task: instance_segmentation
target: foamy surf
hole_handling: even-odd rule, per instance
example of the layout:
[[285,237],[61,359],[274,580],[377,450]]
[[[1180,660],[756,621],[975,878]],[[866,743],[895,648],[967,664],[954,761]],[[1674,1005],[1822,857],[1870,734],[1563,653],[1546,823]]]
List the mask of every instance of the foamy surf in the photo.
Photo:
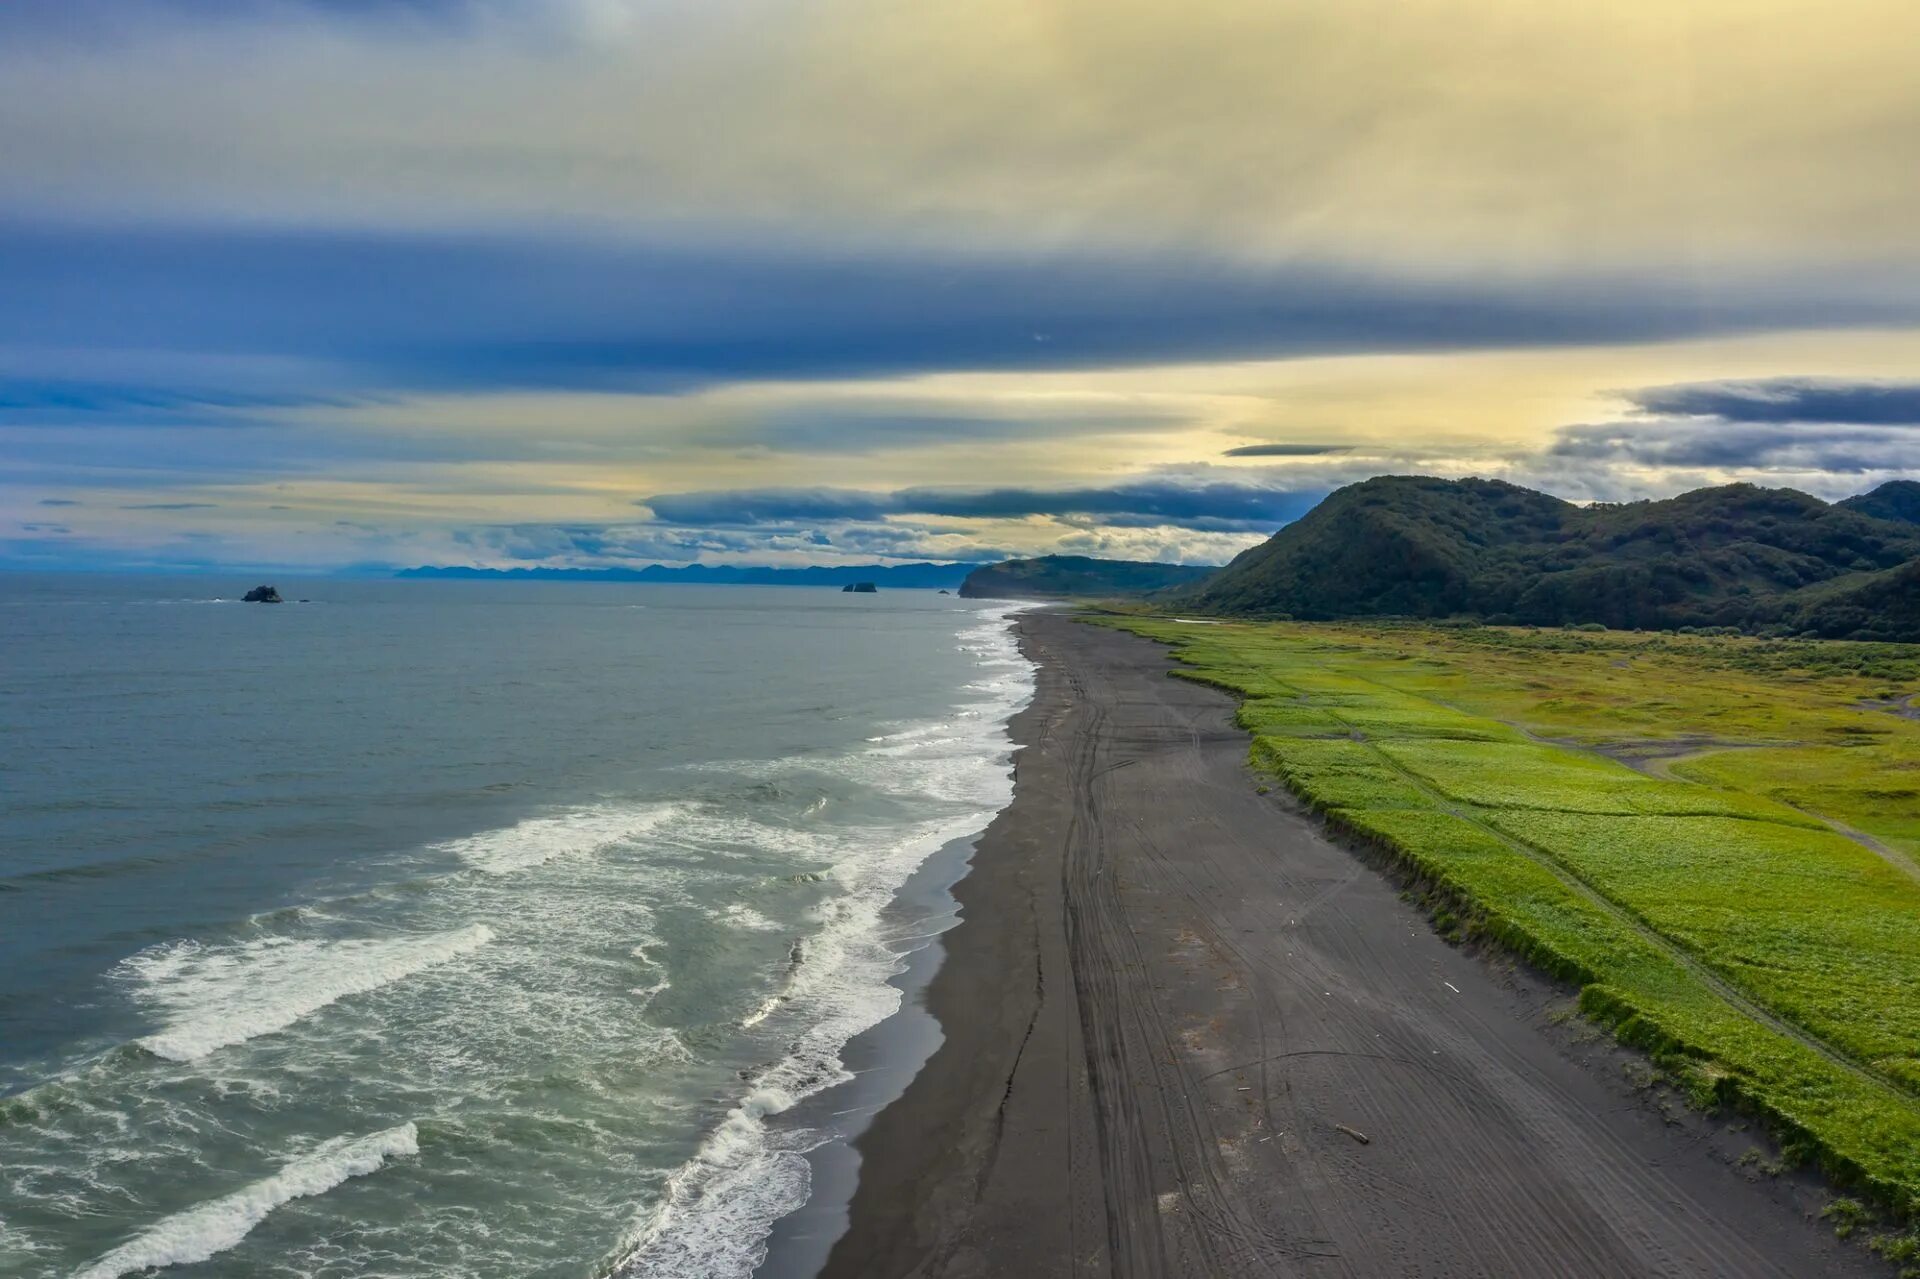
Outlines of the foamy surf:
[[586,855],[640,837],[659,827],[679,810],[675,804],[656,804],[632,808],[599,808],[528,819],[514,825],[439,844],[437,849],[458,855],[475,868],[489,874],[511,874],[536,867],[558,857]]
[[[526,732],[461,738],[462,721],[401,724],[372,744],[355,735],[399,674],[371,647],[357,715],[340,721],[339,755],[286,764],[313,801],[250,814],[235,808],[227,775],[209,776],[194,802],[253,837],[230,855],[191,844],[170,883],[189,910],[171,917],[122,879],[84,886],[126,897],[126,932],[160,943],[117,965],[126,945],[103,951],[97,1037],[79,1045],[41,1092],[0,1102],[0,1273],[34,1279],[142,1270],[206,1252],[216,1218],[238,1247],[165,1274],[241,1271],[261,1279],[428,1274],[601,1274],[620,1261],[644,1274],[746,1279],[781,1218],[814,1196],[807,1153],[843,1131],[825,1090],[845,1078],[846,1040],[899,1007],[890,978],[950,916],[899,889],[944,841],[981,830],[1010,793],[1006,719],[1027,696],[1027,676],[1001,615],[897,596],[898,611],[794,630],[791,593],[745,609],[681,608],[663,591],[657,611],[623,613],[592,642],[546,655],[554,681],[489,690],[488,724],[516,715]],[[231,1194],[292,1170],[326,1134],[361,1135],[405,1118],[428,1130],[425,1153],[375,1182],[339,1188],[256,1214]],[[364,766],[363,744],[417,764],[423,780],[387,785],[394,770]],[[658,659],[717,629],[723,639],[658,680]],[[89,849],[133,847],[107,820]],[[480,654],[512,668],[529,655],[509,644]],[[526,804],[501,821],[496,787]],[[174,728],[199,722],[198,685]],[[580,626],[602,625],[613,611],[582,606]],[[631,670],[599,659],[628,651],[647,660]],[[743,688],[741,668],[767,677]]]
[[154,1055],[177,1061],[191,1061],[228,1046],[279,1031],[345,997],[371,992],[487,944],[495,934],[485,925],[477,924],[458,930],[407,939],[333,941],[265,939],[228,947],[207,948],[194,943],[181,943],[129,958],[121,967],[138,985],[139,997],[168,1016],[164,1029],[135,1041]]
[[702,1142],[696,1154],[667,1179],[660,1197],[610,1259],[609,1271],[621,1279],[746,1279],[765,1259],[773,1223],[807,1203],[812,1170],[805,1153],[830,1139],[830,1134],[778,1129],[767,1122],[804,1099],[851,1079],[840,1055],[849,1041],[898,1011],[901,993],[890,981],[906,964],[888,936],[883,914],[916,868],[940,847],[981,831],[1012,795],[1008,721],[1033,695],[1032,668],[1020,655],[1007,621],[1017,607],[995,610],[983,624],[962,632],[963,647],[983,666],[1003,668],[1004,673],[966,686],[977,698],[946,719],[868,738],[865,749],[843,758],[845,771],[898,793],[930,797],[968,810],[962,814],[915,824],[835,864],[830,875],[845,891],[821,907],[821,928],[809,936],[783,987],[738,1022],[749,1031],[777,1016],[796,1025],[783,1055],[757,1074],[753,1086]]
[[162,1220],[147,1232],[110,1252],[76,1275],[74,1279],[112,1279],[146,1270],[202,1262],[239,1244],[271,1211],[292,1200],[325,1193],[349,1179],[377,1171],[391,1158],[418,1154],[417,1127],[411,1122],[357,1139],[336,1138],[284,1166],[279,1173],[256,1182],[239,1191]]
[[767,1257],[766,1237],[772,1222],[803,1205],[810,1189],[810,1167],[803,1153],[769,1148],[765,1119],[793,1106],[795,1099],[777,1089],[764,1087],[744,1098],[702,1145],[695,1158],[669,1177],[664,1200],[637,1235],[614,1272],[624,1278],[749,1276]]

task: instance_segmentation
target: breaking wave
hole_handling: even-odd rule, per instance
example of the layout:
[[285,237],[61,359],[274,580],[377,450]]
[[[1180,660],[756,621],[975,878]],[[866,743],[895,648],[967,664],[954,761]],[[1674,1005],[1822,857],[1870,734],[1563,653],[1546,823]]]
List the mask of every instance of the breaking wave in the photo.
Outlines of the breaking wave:
[[281,1030],[340,999],[375,990],[487,944],[495,934],[484,924],[475,924],[459,930],[405,939],[323,941],[267,938],[230,946],[207,947],[195,942],[176,943],[123,961],[124,974],[137,984],[138,997],[164,1014],[165,1028],[135,1041],[149,1052],[174,1061],[192,1061],[219,1049]]
[[253,1183],[236,1192],[166,1218],[141,1235],[115,1249],[79,1273],[74,1279],[112,1279],[150,1269],[202,1262],[239,1244],[270,1212],[291,1200],[323,1194],[349,1179],[378,1171],[389,1159],[418,1153],[417,1129],[412,1122],[356,1139],[336,1138],[284,1166],[278,1173]]

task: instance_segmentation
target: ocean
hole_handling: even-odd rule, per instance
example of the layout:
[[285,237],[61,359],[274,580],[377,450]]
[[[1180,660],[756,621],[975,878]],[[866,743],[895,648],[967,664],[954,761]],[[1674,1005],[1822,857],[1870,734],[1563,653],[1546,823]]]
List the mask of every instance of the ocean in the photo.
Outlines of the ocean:
[[848,1047],[899,1008],[904,974],[951,919],[927,867],[954,868],[1011,791],[1007,721],[1032,692],[1004,607],[905,590],[865,596],[811,588],[335,580],[280,581],[285,605],[237,603],[249,580],[12,574],[0,586],[0,1275],[111,1278],[169,1265],[195,1276],[745,1277],[763,1261],[775,1224],[808,1201],[815,1170],[859,1120],[837,1110]]

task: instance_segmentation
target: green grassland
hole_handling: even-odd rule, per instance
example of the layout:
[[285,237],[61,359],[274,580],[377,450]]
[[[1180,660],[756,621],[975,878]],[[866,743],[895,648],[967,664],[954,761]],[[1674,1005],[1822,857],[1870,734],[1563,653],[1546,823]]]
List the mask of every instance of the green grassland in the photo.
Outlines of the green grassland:
[[1766,1115],[1789,1145],[1904,1218],[1920,1212],[1920,757],[1920,646],[1468,627],[1270,623],[1184,624],[1162,616],[1094,618],[1173,644],[1184,675],[1237,692],[1254,760],[1341,830],[1394,856],[1430,890],[1441,926],[1495,939],[1581,987],[1582,1009],[1656,1055],[1704,1104],[1737,1103]]

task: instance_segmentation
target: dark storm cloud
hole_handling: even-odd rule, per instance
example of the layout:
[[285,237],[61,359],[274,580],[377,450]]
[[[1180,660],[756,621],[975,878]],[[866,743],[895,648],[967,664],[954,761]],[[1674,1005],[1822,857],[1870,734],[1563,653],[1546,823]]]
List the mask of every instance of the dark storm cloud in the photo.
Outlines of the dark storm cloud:
[[879,520],[890,515],[976,519],[1016,519],[1034,516],[1091,517],[1118,527],[1176,526],[1205,531],[1267,531],[1305,514],[1325,493],[1292,491],[1228,481],[1198,482],[1169,478],[1143,480],[1107,487],[1056,489],[1020,488],[970,489],[919,487],[884,493],[825,488],[718,491],[662,495],[643,500],[657,520],[671,524],[731,527]]
[[1349,452],[1351,446],[1272,443],[1243,446],[1226,450],[1222,456],[1235,457],[1309,457]]
[[1549,458],[1602,462],[1627,462],[1648,467],[1846,473],[1911,470],[1920,458],[1920,440],[1910,429],[1795,423],[1774,425],[1729,423],[1720,419],[1672,418],[1580,425],[1563,428],[1545,454]]
[[[259,21],[284,21],[290,17],[337,18],[406,29],[466,28],[485,5],[478,0],[10,0],[0,5],[0,32],[12,39],[38,39],[95,45],[108,44],[143,31],[192,23]],[[497,0],[491,7],[505,7]]]
[[780,489],[696,492],[661,495],[645,499],[643,503],[660,522],[690,526],[724,526],[878,520],[901,509],[888,495],[829,488]]
[[1546,452],[1546,457],[1599,462],[1626,462],[1648,467],[1853,473],[1910,470],[1920,461],[1920,383],[1787,377],[1770,379],[1710,381],[1643,388],[1620,393],[1639,414],[1628,420],[1563,427]]
[[1624,396],[1643,412],[1656,415],[1713,417],[1736,423],[1830,423],[1887,426],[1920,426],[1920,382],[1859,382],[1811,378],[1779,378],[1762,380],[1703,382],[1639,389]]
[[741,379],[855,377],[939,370],[1089,367],[1180,360],[1572,344],[1754,329],[1920,319],[1920,304],[1778,286],[1721,289],[1710,306],[1655,282],[1564,278],[1505,285],[1472,279],[1392,278],[1306,265],[1263,267],[1177,255],[894,254],[743,244],[237,228],[68,225],[0,221],[0,347],[17,367],[34,351],[94,352],[92,365],[60,387],[16,397],[16,408],[65,395],[73,411],[192,393],[192,388],[139,382],[115,364],[131,355],[277,360],[327,376],[291,374],[254,394],[304,399],[382,390],[593,389],[668,390]]
[[1323,494],[1306,494],[1232,482],[1187,483],[1176,480],[1146,480],[1110,487],[1049,490],[1025,488],[1009,488],[973,491],[926,488],[905,489],[894,496],[902,509],[910,513],[975,518],[1015,518],[1033,515],[1059,516],[1144,517],[1158,524],[1219,527],[1228,523],[1243,529],[1277,526],[1303,515]]
[[27,378],[0,378],[0,424],[66,425],[87,426],[108,423],[114,426],[246,425],[248,410],[325,406],[343,407],[352,401],[339,396],[306,392],[281,391],[262,393],[110,380]]

